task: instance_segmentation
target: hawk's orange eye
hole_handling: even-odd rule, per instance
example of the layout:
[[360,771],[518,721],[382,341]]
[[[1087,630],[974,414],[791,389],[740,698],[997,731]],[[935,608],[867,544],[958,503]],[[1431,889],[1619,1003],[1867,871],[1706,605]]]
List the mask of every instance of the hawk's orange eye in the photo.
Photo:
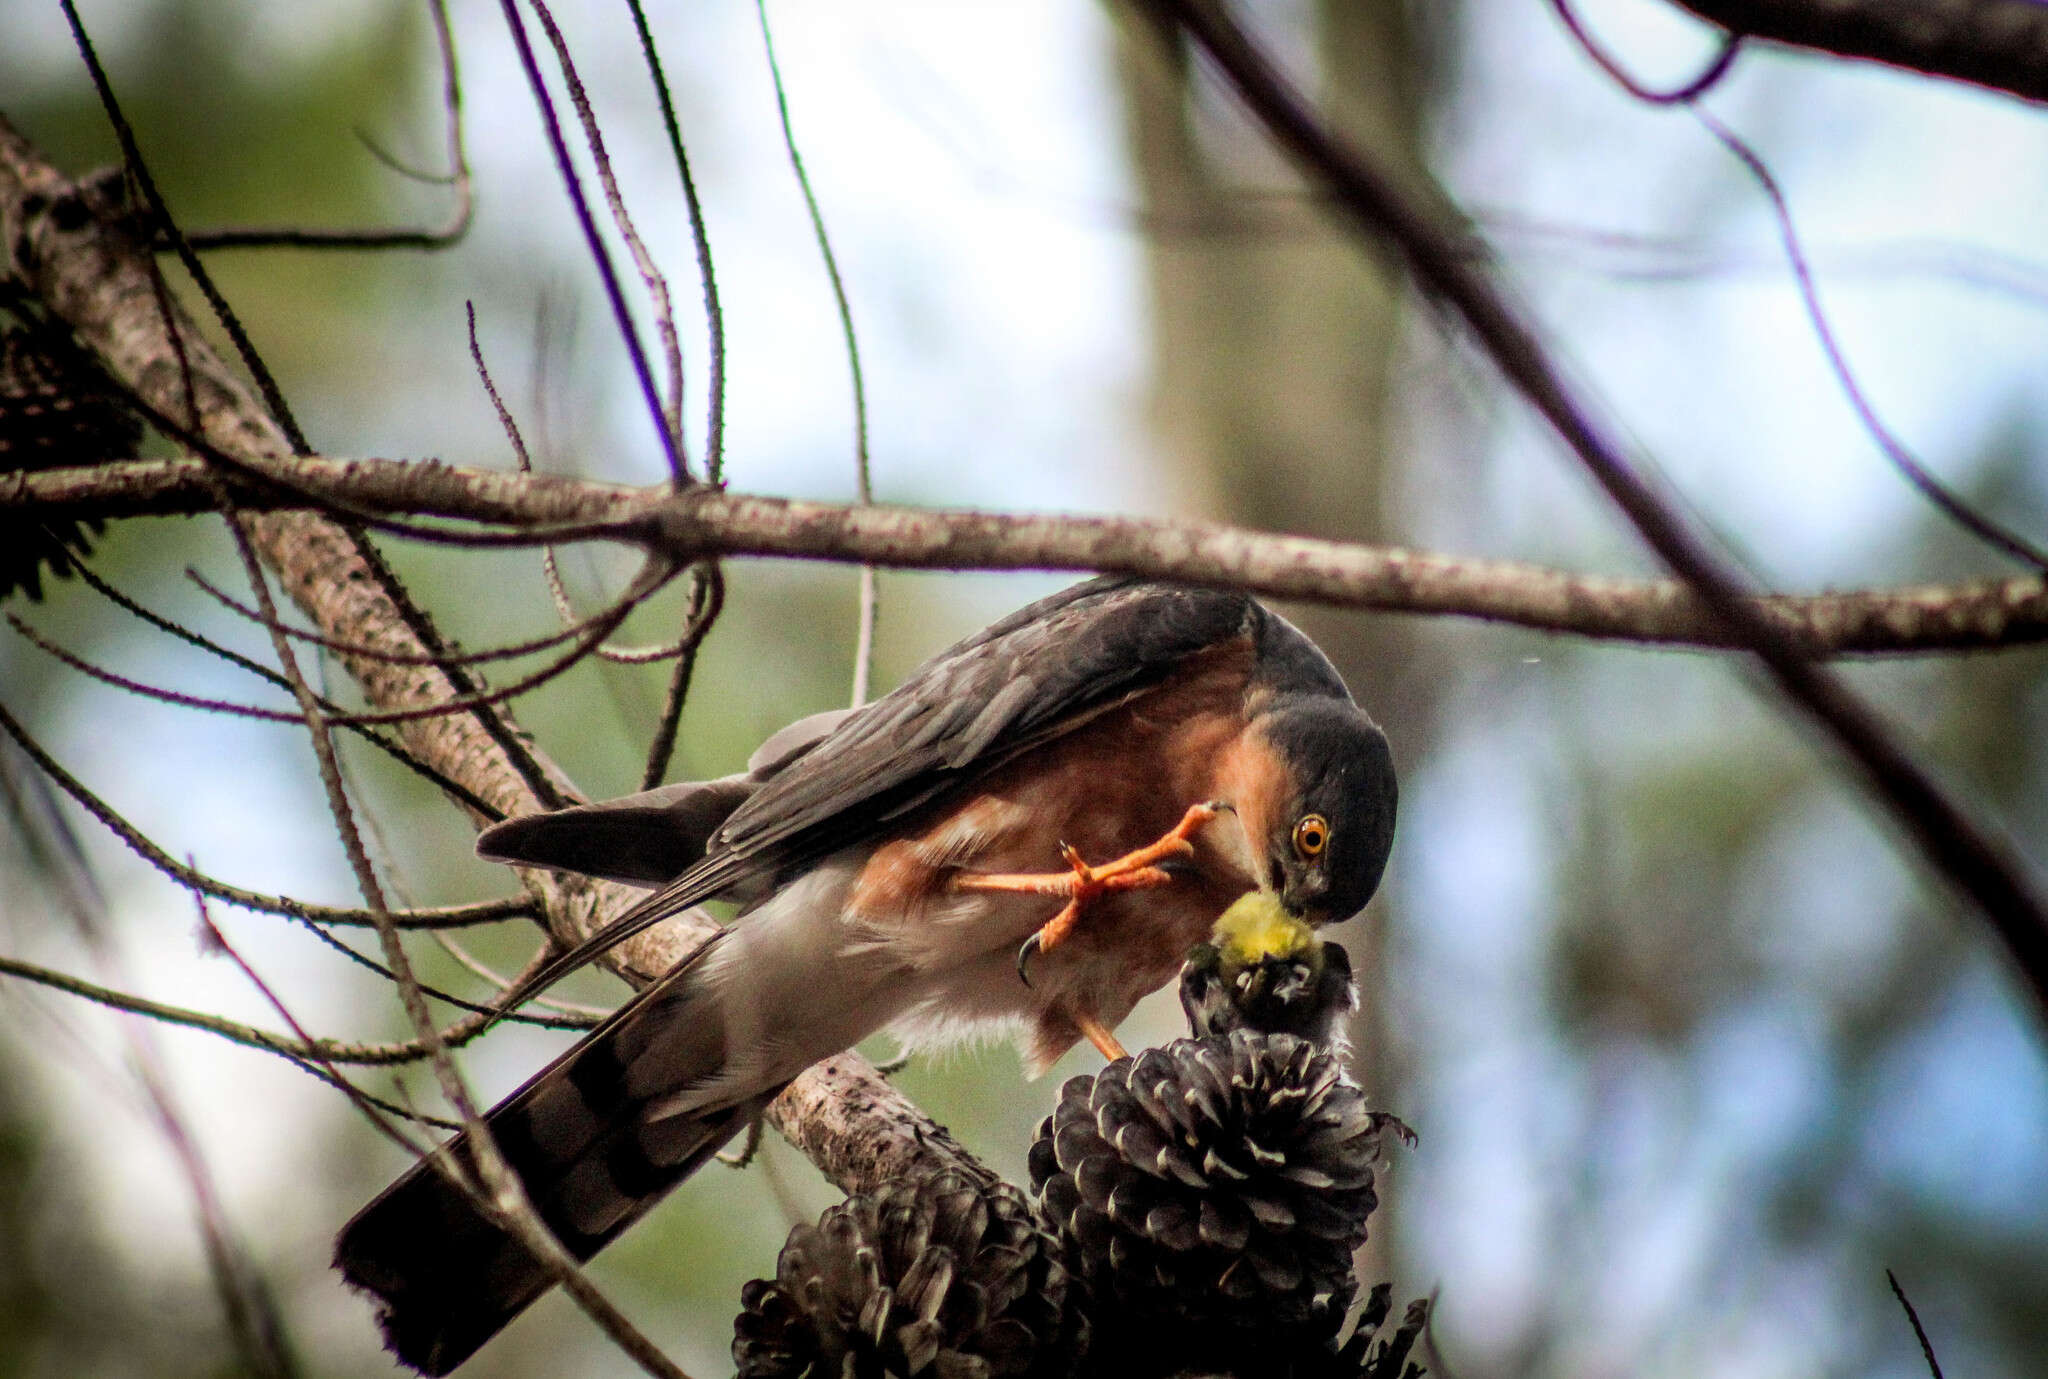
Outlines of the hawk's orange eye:
[[1312,814],[1303,817],[1296,825],[1293,832],[1294,845],[1302,856],[1311,858],[1320,854],[1327,845],[1330,831],[1328,823],[1322,816]]

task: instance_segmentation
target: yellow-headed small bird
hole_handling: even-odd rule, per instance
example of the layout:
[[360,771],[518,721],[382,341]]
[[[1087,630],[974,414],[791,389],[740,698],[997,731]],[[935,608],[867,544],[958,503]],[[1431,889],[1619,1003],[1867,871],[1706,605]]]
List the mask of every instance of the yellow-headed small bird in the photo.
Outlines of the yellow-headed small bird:
[[1289,913],[1276,895],[1262,890],[1247,893],[1229,906],[1216,922],[1210,940],[1191,949],[1180,973],[1179,995],[1194,1037],[1225,1035],[1235,1030],[1291,1034],[1325,1045],[1343,1043],[1342,1024],[1358,1004],[1348,953],[1341,945],[1323,940],[1309,924]]

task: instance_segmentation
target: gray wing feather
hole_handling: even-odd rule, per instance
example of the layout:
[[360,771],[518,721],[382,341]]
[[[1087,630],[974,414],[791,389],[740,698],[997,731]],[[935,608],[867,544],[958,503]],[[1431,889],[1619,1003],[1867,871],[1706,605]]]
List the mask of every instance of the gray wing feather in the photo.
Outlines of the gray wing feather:
[[570,871],[643,887],[660,887],[702,859],[715,831],[758,786],[760,782],[744,774],[711,781],[676,784],[606,802],[508,819],[479,833],[477,854],[487,860]]
[[762,783],[810,751],[855,711],[843,709],[815,714],[788,725],[767,739],[749,759],[747,772],[710,781],[673,784],[608,801],[506,820],[481,832],[476,851],[486,860],[571,871],[647,888],[663,886],[703,859],[714,832]]
[[1312,660],[1328,668],[1305,638],[1242,593],[1106,576],[1087,581],[1028,606],[927,661],[893,692],[832,726],[825,735],[754,789],[713,834],[701,859],[603,929],[547,965],[511,997],[522,1001],[635,932],[704,900],[721,895],[754,896],[804,862],[885,831],[892,820],[1168,678],[1191,655],[1239,637],[1257,637],[1263,655],[1274,641],[1298,642]]
[[1263,611],[1245,594],[1116,578],[1089,581],[1027,608],[929,660],[892,693],[844,723],[809,753],[802,770],[783,773],[749,798],[716,832],[712,851],[753,857],[826,827],[834,844],[845,841],[845,829],[828,827],[856,810],[870,827],[926,800],[972,771],[1057,735],[1096,711],[1164,679],[1191,654],[1255,630]]

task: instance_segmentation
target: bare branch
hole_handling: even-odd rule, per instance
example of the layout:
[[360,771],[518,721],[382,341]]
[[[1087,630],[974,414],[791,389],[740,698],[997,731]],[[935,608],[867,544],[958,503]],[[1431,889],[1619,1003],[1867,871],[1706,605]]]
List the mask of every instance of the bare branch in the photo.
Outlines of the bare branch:
[[1687,105],[1693,117],[1751,174],[1771,206],[1783,249],[1807,316],[1832,373],[1863,428],[1902,477],[1940,512],[1989,546],[2038,569],[2048,570],[2048,554],[1972,507],[1931,472],[1880,419],[1849,366],[1824,309],[1784,193],[1767,165],[1749,144],[1695,102],[1726,72],[1742,40],[1732,35],[1724,43],[1717,58],[1698,79],[1666,94],[1645,87],[1603,50],[1580,21],[1569,0],[1552,0],[1553,8],[1579,47],[1618,84],[1638,99],[1654,105]]
[[[386,1066],[417,1062],[427,1054],[419,1039],[390,1043],[369,1043],[284,1036],[205,1012],[171,1005],[100,985],[64,972],[0,955],[0,973],[71,994],[104,1006],[166,1023],[205,1031],[238,1044],[300,1061],[319,1059],[340,1064]],[[444,1045],[458,1046],[481,1035],[491,1023],[487,1016],[470,1015],[442,1030]]]
[[[284,625],[276,629],[291,637],[342,655],[405,665],[469,665],[528,656],[583,636],[600,623],[615,627],[617,620],[644,602],[648,592],[638,582],[610,606],[581,620],[570,620],[567,626],[553,633],[476,652],[426,653],[392,651],[372,645],[344,641],[310,630]],[[232,597],[188,567],[187,576],[203,591],[230,610],[255,623],[264,625],[261,612]]]
[[683,363],[668,283],[649,253],[628,212],[592,108],[565,39],[544,0],[529,0],[554,52],[585,138],[613,223],[628,248],[649,299],[666,366],[669,396],[663,416],[673,450],[681,465],[680,482],[687,474],[687,452],[682,429]]
[[643,790],[652,790],[664,780],[674,748],[680,720],[693,676],[698,650],[722,611],[725,594],[724,574],[717,561],[702,561],[693,566],[685,630],[677,644],[679,651],[664,698],[662,711],[648,749],[641,784]]
[[[273,670],[143,606],[80,563],[71,568],[83,582],[121,609],[166,633],[271,684],[284,687],[284,678]],[[502,817],[495,808],[460,783],[420,759],[400,743],[359,723],[340,725],[411,771],[486,818]],[[320,703],[338,713],[341,708],[323,695]]]
[[[422,995],[489,1019],[553,1029],[586,1030],[598,1023],[598,1018],[586,1014],[564,1013],[549,1015],[513,1012],[502,1002],[489,1004],[472,1001],[416,979],[415,984]],[[310,921],[299,921],[311,936],[351,962],[389,981],[396,982],[399,978],[393,969],[353,949],[334,935]],[[552,955],[546,947],[528,963],[537,972]]]
[[[723,555],[854,561],[901,569],[1103,570],[1227,585],[1275,597],[1347,607],[1474,618],[1595,639],[1710,648],[1742,644],[1679,582],[1575,575],[1543,567],[1265,533],[1219,524],[1179,520],[995,513],[817,503],[696,488],[677,495],[592,481],[450,467],[434,461],[297,460],[293,472],[308,493],[337,493],[364,507],[529,527],[535,544],[558,539],[560,527],[575,525],[586,535],[659,546],[678,559]],[[1815,656],[1997,649],[2048,640],[2048,580],[2023,577],[1806,596],[1762,595],[1753,604],[1802,653]],[[0,509],[43,506],[108,514],[205,510],[200,461],[132,461],[90,468],[0,474]],[[250,506],[285,500],[250,493]]]
[[1917,1340],[1932,1379],[1945,1379],[1932,1345],[1916,1310],[1893,1271],[1887,1268],[1886,1277],[1890,1288],[1905,1314]]
[[[194,899],[202,924],[220,951],[230,958],[298,1037],[303,1046],[312,1047],[315,1043],[291,1009],[227,941],[225,936],[213,922],[203,897],[195,894]],[[374,1127],[397,1145],[416,1155],[423,1151],[400,1126],[388,1119],[379,1104],[355,1088],[327,1058],[314,1058],[301,1065],[319,1068],[326,1079],[343,1092]]]
[[1804,309],[1830,369],[1863,428],[1902,477],[1943,515],[1990,547],[2037,569],[2048,570],[2048,553],[1976,509],[1933,474],[1879,418],[1848,363],[1820,301],[1816,285],[1779,184],[1758,153],[1704,109],[1694,109],[1693,116],[1752,176],[1770,203],[1784,250]]
[[2033,101],[2048,100],[2048,8],[2034,0],[1674,0],[1684,9],[1734,34],[1813,49],[1839,57],[1873,61],[2000,90]]

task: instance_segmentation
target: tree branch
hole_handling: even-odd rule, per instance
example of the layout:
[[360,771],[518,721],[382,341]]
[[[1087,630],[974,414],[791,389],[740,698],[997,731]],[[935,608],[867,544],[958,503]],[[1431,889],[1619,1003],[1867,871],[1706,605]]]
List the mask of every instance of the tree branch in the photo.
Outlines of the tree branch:
[[2033,0],[1673,0],[1677,5],[1735,35],[1799,46],[1845,58],[1873,61],[1993,89],[2035,101],[2048,101],[2048,6]]
[[[530,530],[537,545],[550,527],[581,523],[583,533],[650,546],[677,560],[726,555],[857,561],[893,568],[1101,570],[1231,585],[1274,597],[1394,612],[1459,616],[1590,638],[1706,648],[1745,645],[1681,582],[1577,575],[1543,567],[1274,534],[1197,521],[990,513],[809,502],[699,488],[673,495],[665,485],[639,489],[592,481],[380,459],[303,458],[289,464],[294,488],[368,511],[440,516]],[[2032,576],[1803,596],[1766,595],[1753,603],[1802,653],[1820,656],[1998,649],[2048,641],[2048,580]],[[105,517],[204,512],[212,507],[203,460],[125,461],[86,468],[0,474],[0,507]],[[252,486],[234,491],[248,509],[314,501]]]

